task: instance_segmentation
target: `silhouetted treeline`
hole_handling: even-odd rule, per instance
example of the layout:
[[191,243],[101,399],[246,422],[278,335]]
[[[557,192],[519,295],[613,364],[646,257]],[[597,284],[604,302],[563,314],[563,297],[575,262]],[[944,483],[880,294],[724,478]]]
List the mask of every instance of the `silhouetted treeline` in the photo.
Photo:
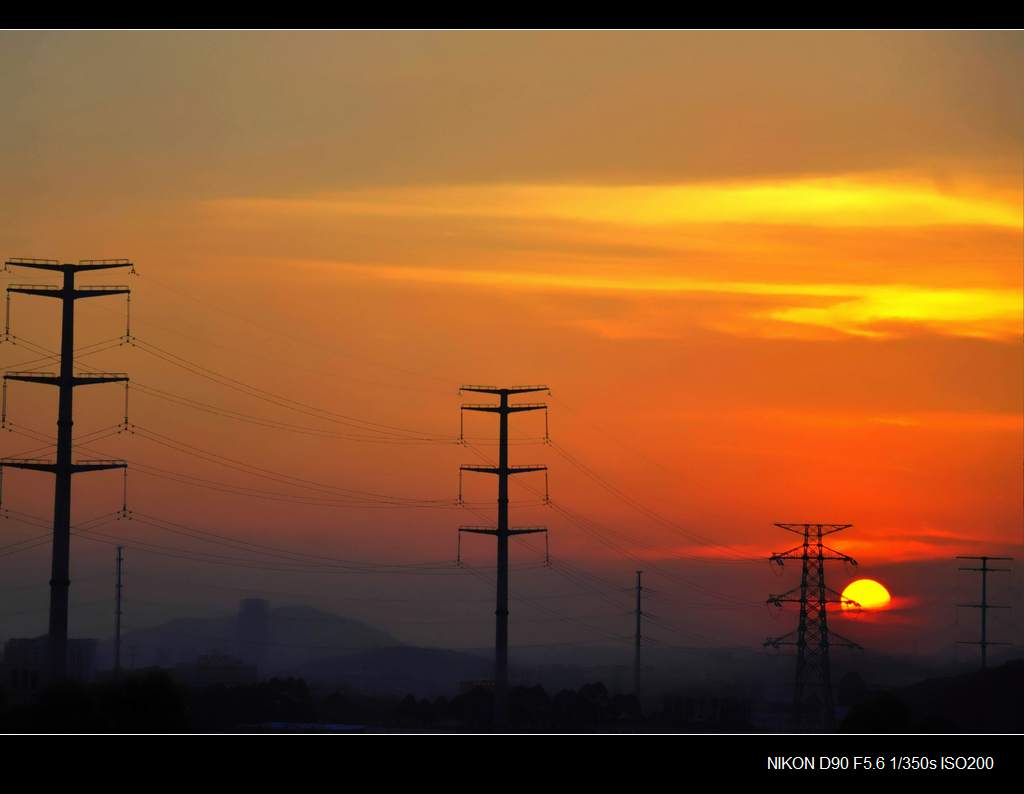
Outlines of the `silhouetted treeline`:
[[[162,671],[128,673],[117,680],[89,684],[67,683],[46,689],[30,702],[17,702],[0,691],[0,731],[7,733],[90,732],[116,733],[330,731],[408,732],[413,731],[484,732],[492,730],[492,693],[483,687],[452,697],[429,698],[376,696],[354,691],[313,691],[302,678],[273,679],[257,683],[187,687]],[[934,679],[888,692],[870,692],[856,676],[845,676],[836,693],[841,706],[848,708],[841,731],[872,733],[917,732],[1020,732],[1024,724],[1024,661],[1015,661],[987,671]],[[516,732],[747,732],[755,730],[750,723],[750,701],[739,698],[673,695],[663,697],[657,705],[641,707],[635,696],[611,693],[601,682],[551,693],[539,686],[511,688],[508,730]]]
[[[185,687],[164,672],[156,671],[124,675],[120,680],[91,684],[65,683],[42,692],[33,703],[14,704],[0,699],[0,729],[4,732],[108,732],[121,733],[299,731],[330,730],[486,732],[492,730],[492,693],[483,687],[449,698],[386,697],[341,690],[315,695],[303,679],[289,678],[246,684]],[[746,720],[748,709],[741,701],[720,703],[709,715],[706,702],[685,698],[666,698],[662,707],[644,715],[635,696],[610,693],[602,682],[550,694],[541,687],[515,687],[510,691],[509,730],[527,732],[606,732],[750,730]]]
[[25,703],[12,703],[6,693],[0,693],[0,730],[6,733],[43,733],[60,732],[83,733],[143,733],[186,732],[191,728],[187,700],[181,688],[165,673],[149,673],[127,676],[117,681],[87,684],[71,682],[56,685],[42,691],[34,701]]
[[903,688],[862,696],[852,707],[841,725],[841,731],[853,733],[1020,733],[1024,728],[1024,660],[1014,660],[995,668],[943,678],[929,679]]

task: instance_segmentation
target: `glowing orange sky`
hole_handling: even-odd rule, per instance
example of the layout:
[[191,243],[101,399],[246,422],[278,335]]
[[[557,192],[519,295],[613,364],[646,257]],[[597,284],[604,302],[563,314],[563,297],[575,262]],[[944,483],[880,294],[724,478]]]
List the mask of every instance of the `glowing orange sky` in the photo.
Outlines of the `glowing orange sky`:
[[[783,545],[773,521],[847,521],[856,525],[835,542],[865,565],[943,559],[979,548],[1018,548],[1022,541],[1022,162],[1022,35],[1015,33],[253,33],[6,33],[0,34],[0,85],[9,110],[1,136],[4,256],[132,257],[140,266],[131,308],[138,336],[233,377],[346,414],[451,436],[457,432],[460,382],[551,384],[551,436],[610,481],[687,529],[757,557]],[[366,559],[450,559],[457,524],[479,522],[456,511],[332,511],[250,500],[132,476],[132,499],[154,512],[245,536]],[[318,480],[426,498],[454,497],[459,462],[477,462],[459,446],[373,445],[265,431],[132,395],[135,421],[220,452]],[[518,445],[514,459],[550,463],[552,498],[613,528],[638,558],[722,557],[723,549],[655,523],[603,491],[547,447]],[[288,422],[297,418],[122,347],[88,361],[209,403]],[[551,525],[552,552],[609,569],[616,553],[542,507],[523,507],[514,521]],[[188,459],[137,438],[116,437],[101,450],[252,487],[244,475]],[[82,306],[80,343],[120,334],[123,306]],[[15,305],[16,332],[53,348],[53,315],[26,300]],[[117,422],[121,396],[83,395],[77,429]],[[98,479],[76,486],[76,512],[90,516],[118,497],[119,483]],[[52,405],[18,387],[10,409],[35,428],[50,428]],[[45,514],[48,492],[28,475],[9,475],[23,504]],[[513,433],[536,438],[541,427],[536,417],[515,419]],[[743,598],[761,598],[764,585],[735,579]],[[467,544],[474,560],[490,560],[490,544]],[[472,418],[474,436],[494,434],[493,422]],[[473,481],[474,498],[490,499],[493,483]],[[7,349],[7,366],[32,357]],[[7,440],[4,455],[32,444]]]

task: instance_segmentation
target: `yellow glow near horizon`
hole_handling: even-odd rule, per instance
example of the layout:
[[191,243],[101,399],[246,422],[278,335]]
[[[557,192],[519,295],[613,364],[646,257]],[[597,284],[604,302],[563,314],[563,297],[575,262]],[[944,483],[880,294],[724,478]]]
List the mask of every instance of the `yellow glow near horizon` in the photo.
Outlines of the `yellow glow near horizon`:
[[846,610],[855,610],[859,608],[866,610],[883,609],[891,603],[891,596],[888,590],[880,583],[871,579],[859,579],[849,584],[842,593],[841,609]]

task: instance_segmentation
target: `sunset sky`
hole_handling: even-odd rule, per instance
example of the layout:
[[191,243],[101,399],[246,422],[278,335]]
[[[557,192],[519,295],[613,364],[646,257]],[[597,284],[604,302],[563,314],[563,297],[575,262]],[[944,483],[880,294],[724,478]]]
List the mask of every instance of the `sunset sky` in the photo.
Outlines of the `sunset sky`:
[[[773,522],[853,523],[833,543],[861,564],[828,571],[837,590],[859,575],[880,580],[894,596],[887,620],[836,619],[841,631],[878,650],[952,651],[956,639],[975,639],[975,615],[957,615],[953,604],[973,596],[976,580],[957,573],[956,554],[1013,554],[1017,572],[998,581],[998,600],[1018,607],[992,624],[1003,640],[1020,640],[1024,489],[1024,297],[1024,33],[1006,32],[8,32],[0,33],[1,252],[6,257],[132,258],[140,275],[110,271],[85,282],[130,284],[133,345],[95,346],[82,365],[131,373],[129,419],[144,431],[87,441],[79,456],[129,460],[128,506],[142,515],[300,553],[384,564],[437,564],[428,571],[325,572],[265,570],[267,557],[138,521],[115,521],[73,540],[72,635],[107,636],[114,546],[128,546],[132,628],[203,610],[228,612],[242,595],[314,604],[378,624],[412,643],[485,648],[493,637],[492,539],[463,538],[468,569],[452,569],[458,525],[493,522],[494,478],[464,479],[470,509],[457,507],[458,467],[495,454],[493,416],[466,415],[469,448],[458,445],[460,383],[549,384],[551,447],[539,413],[513,417],[512,463],[548,463],[552,506],[539,505],[543,477],[523,477],[513,489],[512,523],[549,526],[553,569],[542,568],[543,541],[515,541],[511,643],[612,642],[628,635],[632,571],[645,568],[666,624],[651,633],[662,644],[751,646],[795,626],[795,614],[768,617],[764,598],[800,583],[795,564],[776,577],[765,559],[796,542]],[[49,546],[0,551],[1,638],[45,631]],[[52,434],[57,400],[44,386],[12,384],[7,415],[19,431]],[[49,302],[19,295],[12,300],[12,334],[55,350],[59,317]],[[124,390],[99,385],[75,394],[78,437],[122,421]],[[6,471],[3,507],[49,520],[53,489],[46,475]],[[120,475],[88,474],[75,479],[75,522],[119,509]],[[123,300],[80,301],[78,347],[124,334]],[[311,504],[333,487],[387,495],[387,504]],[[30,348],[4,344],[0,358],[6,369],[53,368]],[[46,533],[13,517],[0,524],[3,547]],[[1,453],[14,457],[46,443],[9,432]],[[45,274],[20,269],[8,283],[44,282]],[[275,474],[227,468],[210,452]],[[262,562],[198,561],[194,551]],[[207,452],[204,460],[172,447],[183,443]]]

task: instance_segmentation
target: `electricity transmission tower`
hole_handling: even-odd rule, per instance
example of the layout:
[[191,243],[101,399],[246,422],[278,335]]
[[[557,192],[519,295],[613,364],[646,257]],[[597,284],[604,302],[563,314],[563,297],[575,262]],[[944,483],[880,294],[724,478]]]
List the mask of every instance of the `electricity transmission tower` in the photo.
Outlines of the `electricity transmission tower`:
[[[780,607],[787,602],[798,603],[800,607],[798,626],[795,631],[779,637],[766,639],[764,646],[777,647],[794,644],[797,648],[796,676],[794,684],[793,721],[796,729],[810,728],[830,732],[835,730],[834,702],[830,671],[829,648],[833,646],[856,648],[860,646],[830,631],[827,622],[827,607],[828,603],[851,602],[825,585],[825,562],[838,560],[857,565],[854,559],[825,545],[821,538],[852,526],[848,524],[794,524],[776,523],[775,526],[802,536],[802,544],[786,551],[772,554],[770,560],[781,566],[789,559],[802,561],[801,586],[778,595],[770,595],[767,602]],[[808,696],[817,695],[817,714],[808,714]]]
[[116,581],[115,634],[114,657],[114,676],[118,678],[121,668],[121,630],[123,582],[124,562],[124,547],[118,544],[116,562]]
[[642,626],[642,594],[643,588],[641,579],[643,571],[637,569],[636,577],[635,637],[634,648],[634,694],[639,699],[641,692],[641,648]]
[[125,286],[75,286],[75,276],[80,273],[133,266],[129,260],[84,260],[77,264],[61,263],[55,260],[25,259],[10,259],[5,262],[5,270],[13,266],[61,273],[62,285],[14,284],[7,286],[8,295],[16,293],[59,299],[62,307],[59,373],[37,372],[7,372],[3,379],[57,386],[59,390],[56,455],[56,461],[7,458],[0,460],[0,466],[55,474],[52,560],[50,586],[51,590],[48,637],[48,654],[50,681],[56,681],[65,677],[67,668],[68,608],[70,558],[71,478],[73,474],[127,467],[125,461],[107,460],[84,460],[72,463],[73,389],[78,386],[128,381],[124,373],[74,373],[74,337],[75,303],[78,299],[127,294],[131,291]]
[[995,642],[987,640],[987,613],[989,609],[1009,609],[1009,606],[989,604],[987,598],[987,577],[990,572],[1009,572],[1010,568],[991,568],[987,566],[990,560],[1009,561],[1013,559],[1012,557],[989,556],[958,556],[957,559],[981,561],[981,567],[960,567],[960,571],[976,572],[981,574],[981,602],[976,604],[959,604],[958,607],[967,608],[976,608],[980,610],[980,641],[962,641],[957,644],[979,645],[981,653],[981,669],[987,669],[987,646],[992,645],[1006,645],[1010,643]]
[[462,404],[461,410],[499,414],[499,466],[465,465],[460,466],[460,478],[465,471],[493,474],[498,477],[497,527],[464,526],[459,528],[460,537],[463,532],[495,536],[497,543],[497,563],[494,694],[494,724],[496,729],[503,728],[507,722],[508,696],[508,615],[509,571],[509,538],[513,536],[548,532],[544,527],[510,528],[508,514],[508,484],[510,476],[548,470],[545,465],[528,465],[510,466],[508,460],[508,420],[509,414],[546,409],[545,403],[509,403],[509,395],[548,391],[548,386],[522,386],[505,388],[492,386],[462,386],[459,391],[498,395],[499,404]]

